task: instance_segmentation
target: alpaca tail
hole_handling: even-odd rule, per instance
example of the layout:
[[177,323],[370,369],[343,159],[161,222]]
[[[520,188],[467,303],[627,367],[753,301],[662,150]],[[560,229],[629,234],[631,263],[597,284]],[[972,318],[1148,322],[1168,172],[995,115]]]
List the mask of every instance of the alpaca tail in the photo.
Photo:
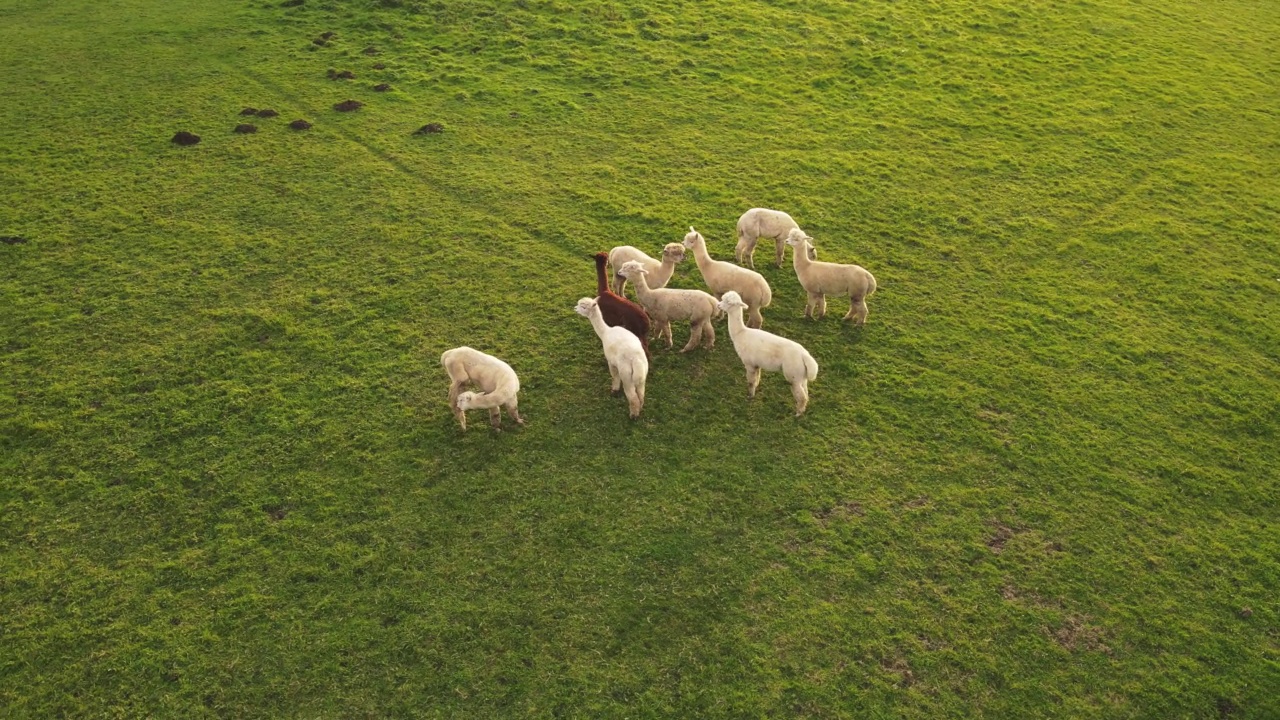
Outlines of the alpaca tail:
[[869,297],[874,294],[877,288],[877,284],[876,280],[872,274],[869,271],[867,274],[869,280],[869,284],[868,289],[864,297]]
[[806,352],[803,357],[803,360],[806,372],[806,376],[809,381],[814,380],[817,376],[819,367],[815,359],[810,354]]

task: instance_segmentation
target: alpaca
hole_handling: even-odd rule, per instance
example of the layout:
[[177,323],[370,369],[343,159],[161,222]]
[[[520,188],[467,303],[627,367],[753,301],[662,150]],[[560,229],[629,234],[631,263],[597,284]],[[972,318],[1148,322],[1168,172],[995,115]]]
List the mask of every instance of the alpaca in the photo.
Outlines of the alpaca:
[[860,266],[814,261],[808,256],[811,238],[798,229],[793,229],[785,242],[793,248],[793,263],[798,280],[808,295],[804,316],[816,319],[824,318],[826,311],[826,295],[849,295],[851,302],[850,310],[842,319],[854,321],[855,325],[864,325],[869,314],[865,300],[877,290],[877,284],[873,275]]
[[775,242],[776,267],[782,267],[785,254],[784,240],[791,229],[799,229],[798,225],[787,213],[763,208],[752,208],[745,212],[739,219],[736,226],[738,240],[735,249],[735,259],[741,265],[746,258],[746,265],[754,269],[754,251],[760,238],[773,238]]
[[683,245],[679,243],[669,243],[664,246],[661,261],[655,260],[633,246],[616,246],[608,254],[609,264],[614,273],[612,291],[625,298],[624,290],[627,279],[620,274],[619,270],[625,262],[639,261],[649,273],[646,277],[650,287],[656,289],[665,287],[674,272],[676,264],[683,261],[685,254]]
[[621,327],[607,325],[602,316],[598,300],[590,298],[581,298],[574,310],[579,314],[588,318],[601,341],[611,376],[611,392],[616,395],[620,388],[629,401],[629,414],[632,419],[639,417],[644,403],[646,381],[649,367],[646,353],[634,334]]
[[610,291],[608,286],[605,267],[609,256],[603,252],[595,253],[598,300],[601,315],[607,325],[623,327],[635,334],[640,341],[647,358],[649,356],[648,339],[650,331],[650,320],[641,306]]
[[708,255],[704,237],[690,226],[690,231],[684,238],[684,247],[692,249],[699,269],[711,293],[718,297],[731,290],[737,292],[750,309],[750,318],[747,324],[753,328],[759,328],[763,325],[762,309],[771,303],[771,290],[763,276],[756,272],[728,262],[714,260]]
[[[508,364],[497,358],[465,346],[445,351],[441,356],[441,363],[451,380],[448,398],[451,410],[461,425],[462,431],[466,430],[466,409],[488,409],[490,413],[490,424],[495,429],[501,430],[500,407],[504,407],[517,424],[522,426],[527,423],[519,414],[517,407],[517,396],[520,386],[517,375]],[[483,392],[459,392],[469,383],[478,386]]]
[[729,329],[733,345],[745,367],[748,386],[748,399],[753,398],[760,379],[762,370],[781,371],[791,384],[796,406],[796,418],[806,411],[808,401],[807,383],[817,377],[818,365],[810,353],[798,343],[765,331],[746,327],[742,319],[742,310],[747,306],[737,292],[728,291],[718,304],[729,316]]
[[711,320],[719,314],[716,298],[702,291],[687,289],[654,289],[649,286],[647,280],[648,271],[639,261],[628,261],[620,269],[620,274],[634,284],[639,302],[649,314],[655,330],[655,336],[660,337],[665,333],[669,348],[673,347],[671,320],[689,320],[691,331],[690,339],[680,352],[686,352],[698,346],[705,334],[707,339],[706,346],[709,350],[714,346],[715,332]]

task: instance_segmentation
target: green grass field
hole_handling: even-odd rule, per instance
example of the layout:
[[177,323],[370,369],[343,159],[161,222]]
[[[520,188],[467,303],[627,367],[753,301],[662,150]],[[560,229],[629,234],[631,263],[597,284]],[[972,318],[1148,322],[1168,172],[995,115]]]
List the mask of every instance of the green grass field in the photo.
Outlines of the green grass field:
[[[1280,718],[1280,5],[1266,0],[893,1],[307,0],[296,6],[236,0],[0,0],[0,336],[0,715],[7,717],[348,717]],[[753,402],[723,322],[714,351],[655,353],[644,416],[629,422],[624,399],[612,398],[598,339],[572,306],[596,287],[589,253],[628,243],[653,253],[697,226],[716,258],[732,259],[736,217],[753,205],[787,210],[816,239],[822,259],[865,265],[880,282],[864,329],[839,322],[848,301],[833,298],[825,321],[803,320],[804,295],[790,266],[773,269],[767,240],[755,256],[775,295],[764,328],[804,343],[821,365],[807,416],[795,420],[786,381],[767,373]],[[440,352],[465,343],[507,359],[521,375],[525,428],[493,433],[476,411],[464,435],[448,412]],[[671,285],[703,287],[690,258]],[[241,118],[244,106],[277,109],[277,118]],[[169,142],[182,129],[204,138],[191,148]]]

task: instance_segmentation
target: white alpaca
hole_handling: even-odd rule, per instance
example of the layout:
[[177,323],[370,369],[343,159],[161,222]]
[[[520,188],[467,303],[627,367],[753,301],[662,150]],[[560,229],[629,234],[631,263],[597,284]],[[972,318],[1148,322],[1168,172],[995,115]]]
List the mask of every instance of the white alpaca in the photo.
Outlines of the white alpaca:
[[798,417],[806,411],[808,400],[807,383],[817,377],[818,364],[806,349],[798,343],[765,331],[746,327],[742,319],[742,310],[746,305],[737,293],[730,291],[725,294],[718,305],[729,315],[729,330],[734,347],[745,367],[748,386],[748,397],[753,398],[760,379],[762,370],[781,371],[791,384]]
[[[517,399],[520,385],[517,375],[507,363],[497,358],[465,346],[444,351],[440,362],[452,380],[448,397],[451,410],[461,425],[462,430],[466,430],[466,409],[489,409],[492,428],[501,429],[500,407],[504,407],[512,418],[522,426],[527,422],[518,414]],[[459,392],[469,383],[478,386],[483,392]]]
[[785,212],[762,208],[752,208],[744,213],[736,223],[738,240],[735,249],[735,260],[742,265],[745,257],[747,266],[754,268],[753,253],[760,238],[774,238],[776,247],[776,267],[782,267],[785,251],[784,241],[791,229],[799,229],[798,224]]
[[650,287],[656,289],[665,287],[674,272],[676,264],[684,260],[684,247],[679,243],[669,243],[664,246],[661,261],[652,258],[633,246],[616,246],[609,252],[608,261],[614,273],[612,291],[622,297],[627,279],[620,273],[620,269],[625,263],[633,261],[640,262],[648,273],[647,279]]
[[763,276],[756,272],[728,262],[714,260],[708,255],[704,237],[690,226],[690,232],[684,237],[683,246],[694,251],[695,260],[704,279],[712,294],[719,297],[730,291],[735,291],[750,309],[749,326],[755,328],[761,327],[764,320],[760,311],[771,303],[771,290]]
[[646,380],[649,366],[645,352],[638,338],[631,331],[619,326],[609,326],[605,324],[595,299],[585,297],[579,300],[575,309],[577,313],[588,318],[601,341],[611,376],[611,391],[615,394],[621,389],[628,399],[631,419],[635,419],[640,415],[644,402]]
[[673,346],[671,320],[689,320],[691,330],[690,339],[680,352],[686,352],[698,346],[705,333],[707,349],[714,347],[715,333],[711,320],[720,314],[716,299],[704,291],[688,289],[654,289],[649,287],[647,280],[648,271],[638,262],[630,261],[620,267],[621,275],[632,282],[636,290],[638,302],[645,308],[657,337],[665,335],[669,348]]
[[811,238],[798,229],[794,229],[787,237],[786,243],[792,247],[794,268],[798,279],[808,296],[804,316],[818,319],[826,315],[826,295],[849,295],[851,302],[850,310],[843,319],[853,319],[856,325],[864,325],[869,311],[864,300],[875,292],[877,284],[871,273],[860,266],[813,261],[808,254]]

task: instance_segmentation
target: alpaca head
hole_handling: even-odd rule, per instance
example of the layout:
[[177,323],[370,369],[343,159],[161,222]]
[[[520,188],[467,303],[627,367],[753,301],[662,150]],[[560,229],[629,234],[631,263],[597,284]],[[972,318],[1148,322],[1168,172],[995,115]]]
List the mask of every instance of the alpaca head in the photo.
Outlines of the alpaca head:
[[690,232],[683,238],[683,247],[691,249],[695,247],[697,242],[703,240],[702,236],[690,225]]
[[727,291],[717,305],[722,311],[729,312],[736,308],[745,308],[747,305],[736,291]]
[[628,279],[632,279],[639,275],[647,274],[647,271],[639,261],[628,261],[619,268],[618,274]]
[[588,317],[592,311],[597,307],[597,300],[588,297],[584,297],[579,300],[575,308],[575,312],[585,317]]
[[674,263],[682,262],[685,256],[685,247],[680,243],[669,243],[664,246],[663,253],[664,260],[669,260]]
[[792,228],[786,238],[785,243],[795,249],[804,246],[807,250],[807,254],[810,260],[816,260],[817,255],[816,250],[812,243],[813,239],[798,228]]
[[459,409],[464,411],[473,407],[473,403],[477,393],[466,391],[461,393],[457,396],[456,403]]
[[594,258],[595,262],[598,267],[604,267],[608,260],[608,254],[604,252],[599,252],[594,254]]

